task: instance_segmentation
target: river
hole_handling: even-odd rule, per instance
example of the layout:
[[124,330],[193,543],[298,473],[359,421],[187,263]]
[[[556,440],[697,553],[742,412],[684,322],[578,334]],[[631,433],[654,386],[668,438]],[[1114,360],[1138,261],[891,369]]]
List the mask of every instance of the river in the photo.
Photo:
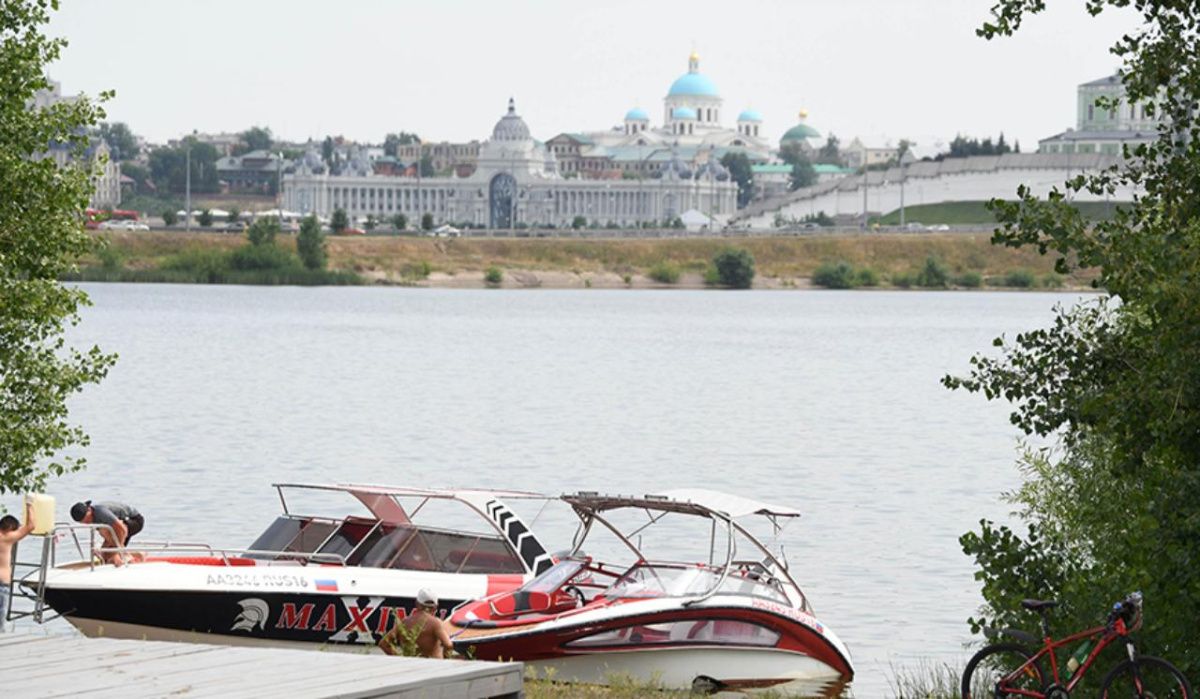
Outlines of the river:
[[[1055,303],[1072,303],[1076,294],[933,292],[524,291],[191,286],[84,285],[94,302],[71,339],[121,354],[110,376],[72,401],[72,417],[90,433],[89,469],[53,482],[62,518],[70,502],[83,498],[127,500],[146,513],[148,534],[244,547],[279,509],[271,483],[280,479],[521,488],[553,493],[581,489],[636,493],[683,486],[720,489],[800,508],[806,515],[788,529],[786,540],[793,571],[823,620],[848,644],[857,664],[856,697],[887,697],[895,669],[961,661],[970,638],[965,621],[981,601],[971,565],[956,540],[982,517],[1007,518],[1000,494],[1019,483],[1014,464],[1019,434],[1007,423],[1007,406],[941,387],[945,372],[963,372],[972,353],[989,349],[993,337],[1045,324]],[[538,523],[542,537],[564,541],[570,533],[564,520]]]

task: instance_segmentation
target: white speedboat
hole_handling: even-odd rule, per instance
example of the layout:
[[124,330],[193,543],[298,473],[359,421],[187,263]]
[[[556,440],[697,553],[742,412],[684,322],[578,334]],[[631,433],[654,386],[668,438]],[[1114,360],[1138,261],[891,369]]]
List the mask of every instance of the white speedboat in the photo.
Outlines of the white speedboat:
[[[276,483],[284,512],[245,550],[216,549],[203,545],[137,543],[116,552],[98,547],[97,526],[61,523],[44,545],[42,564],[20,581],[25,594],[35,600],[38,621],[60,615],[88,636],[260,645],[323,644],[374,644],[400,617],[412,610],[418,590],[426,587],[437,593],[444,614],[460,603],[518,587],[553,565],[551,557],[523,520],[506,505],[504,500],[545,497],[532,493],[509,491],[419,489],[369,485]],[[346,512],[356,499],[364,514],[323,518],[290,510],[289,497],[317,491],[346,495]],[[478,531],[444,528],[426,520],[444,505],[459,505],[485,525]],[[138,559],[120,567],[99,562],[112,552]],[[79,561],[57,563],[63,548],[78,550]]]
[[[743,527],[746,518],[759,515],[777,523],[800,515],[796,510],[706,490],[681,490],[639,497],[611,496],[587,493],[563,496],[581,520],[573,552],[526,585],[459,606],[450,620],[457,628],[456,649],[483,659],[511,659],[551,670],[556,680],[596,683],[628,677],[669,687],[699,690],[743,689],[788,686],[835,696],[854,673],[849,651],[834,632],[819,619],[783,560]],[[681,515],[699,520],[708,536],[705,560],[649,561],[641,550],[641,532],[670,515]],[[611,531],[634,555],[633,565],[610,565],[580,553],[591,532]],[[623,532],[610,519],[617,510],[642,511],[631,530]]]

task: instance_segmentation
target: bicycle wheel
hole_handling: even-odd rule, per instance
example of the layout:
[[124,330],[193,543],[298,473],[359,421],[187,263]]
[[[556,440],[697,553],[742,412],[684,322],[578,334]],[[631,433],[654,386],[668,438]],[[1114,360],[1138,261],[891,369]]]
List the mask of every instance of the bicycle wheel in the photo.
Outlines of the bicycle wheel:
[[1003,643],[986,646],[974,655],[967,664],[962,677],[961,694],[962,699],[1003,699],[1022,696],[1010,693],[1016,690],[1028,692],[1040,692],[1044,685],[1041,669],[1036,661],[1023,668],[1033,656],[1025,647],[1014,643]]
[[1135,661],[1127,660],[1117,665],[1104,679],[1101,694],[1102,699],[1192,699],[1193,695],[1190,684],[1181,672],[1169,662],[1160,658],[1149,656],[1141,656]]

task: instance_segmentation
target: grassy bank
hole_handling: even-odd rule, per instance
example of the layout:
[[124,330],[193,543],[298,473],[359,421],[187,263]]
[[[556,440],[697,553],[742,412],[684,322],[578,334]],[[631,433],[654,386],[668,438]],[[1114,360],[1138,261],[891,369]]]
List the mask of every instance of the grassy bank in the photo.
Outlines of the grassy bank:
[[[710,238],[625,240],[498,239],[476,238],[442,239],[386,236],[328,238],[329,269],[379,283],[483,287],[485,271],[493,268],[503,271],[503,286],[589,287],[597,286],[703,287],[715,254],[731,246],[746,249],[754,256],[757,271],[756,288],[808,288],[815,272],[824,265],[844,263],[876,280],[874,286],[897,288],[925,286],[913,282],[931,258],[946,273],[949,287],[1050,287],[1085,288],[1091,280],[1085,277],[1053,277],[1052,261],[1026,249],[1014,250],[991,245],[989,233],[949,233],[931,234],[860,234],[726,239]],[[203,277],[185,278],[204,266],[186,265],[186,259],[229,253],[244,244],[244,238],[230,234],[165,232],[131,233],[98,234],[107,246],[84,260],[81,278],[138,281],[204,281]],[[296,248],[294,236],[281,236],[276,245],[292,254]]]
[[[996,223],[994,216],[986,207],[986,201],[958,201],[952,202],[909,206],[905,208],[905,222],[919,222],[926,225],[943,224],[951,225],[960,224],[991,224]],[[1095,221],[1112,219],[1116,207],[1129,202],[1076,202],[1072,204],[1086,219]],[[899,225],[900,221],[899,209],[871,220],[881,225]]]

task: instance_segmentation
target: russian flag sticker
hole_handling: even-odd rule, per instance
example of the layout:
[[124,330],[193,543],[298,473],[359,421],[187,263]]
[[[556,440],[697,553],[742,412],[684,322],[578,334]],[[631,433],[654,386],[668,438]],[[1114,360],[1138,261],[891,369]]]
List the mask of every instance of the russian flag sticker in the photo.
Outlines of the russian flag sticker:
[[315,589],[318,591],[338,591],[338,585],[336,580],[326,579],[314,579]]

